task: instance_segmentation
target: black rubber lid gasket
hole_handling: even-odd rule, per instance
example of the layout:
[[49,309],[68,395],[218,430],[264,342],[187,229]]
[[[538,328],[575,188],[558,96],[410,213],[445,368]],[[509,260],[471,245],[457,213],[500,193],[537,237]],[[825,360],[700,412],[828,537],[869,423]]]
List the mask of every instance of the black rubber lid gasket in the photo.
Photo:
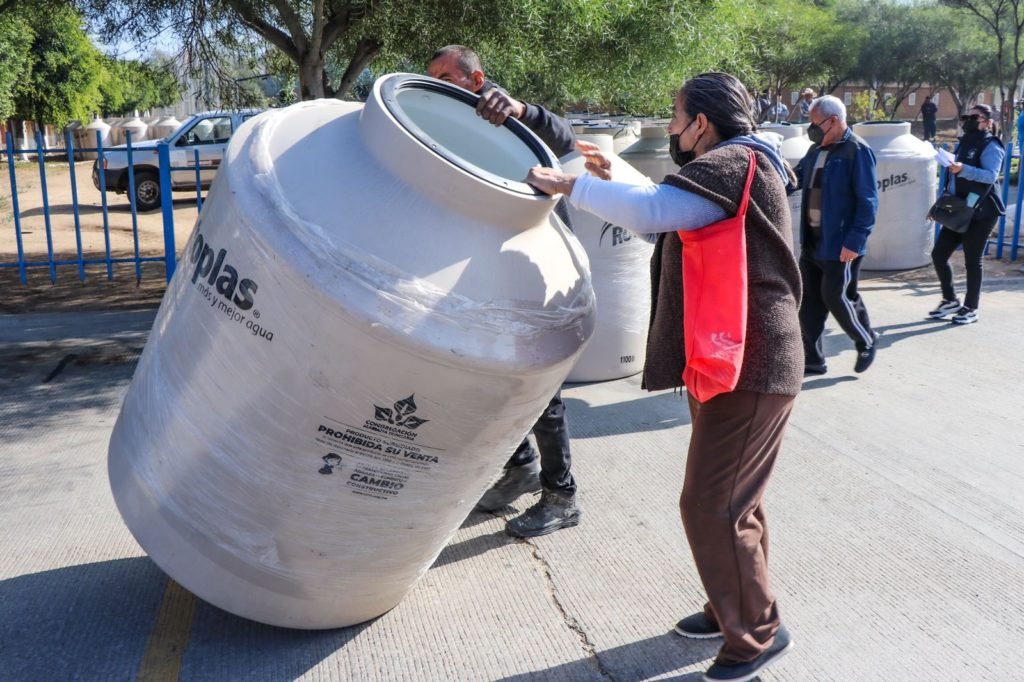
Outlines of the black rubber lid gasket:
[[[522,181],[510,180],[474,165],[437,143],[410,118],[397,102],[397,95],[406,90],[424,90],[437,93],[464,103],[475,109],[481,96],[443,81],[423,76],[404,74],[387,77],[380,89],[384,105],[395,119],[411,134],[428,149],[457,167],[489,183],[514,192],[532,196],[542,196],[545,194]],[[509,118],[502,124],[527,146],[536,157],[539,165],[551,168],[557,167],[557,160],[546,146],[519,120]]]

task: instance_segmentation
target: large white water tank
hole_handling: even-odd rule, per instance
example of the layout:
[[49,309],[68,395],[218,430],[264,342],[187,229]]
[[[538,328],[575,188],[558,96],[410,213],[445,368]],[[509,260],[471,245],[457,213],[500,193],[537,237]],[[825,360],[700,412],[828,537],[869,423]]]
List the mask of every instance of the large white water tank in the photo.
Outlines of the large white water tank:
[[182,123],[172,115],[167,115],[161,117],[149,127],[148,132],[150,139],[161,140],[177,131]]
[[[98,158],[98,144],[100,142],[105,150],[112,146],[111,126],[96,115],[91,122],[84,128],[83,144],[83,148],[93,150],[95,150],[83,152],[83,158],[88,159],[94,159]],[[99,137],[99,142],[97,138],[97,133]]]
[[675,173],[680,169],[671,158],[668,147],[670,139],[665,125],[656,124],[642,126],[638,140],[621,152],[620,157],[638,171],[642,173],[655,183],[660,183],[666,175]]
[[869,270],[894,270],[921,267],[931,263],[930,254],[934,239],[934,225],[925,217],[934,202],[938,185],[933,147],[912,135],[910,122],[865,122],[853,126],[853,131],[867,142],[876,154],[879,205],[874,228],[867,244],[868,252],[864,259],[862,267]]
[[64,127],[64,145],[67,150],[67,141],[69,137],[75,151],[74,156],[75,160],[81,160],[84,158],[78,150],[82,147],[81,140],[83,139],[84,127],[79,121],[72,121]]
[[134,536],[156,563],[185,588],[225,610],[263,623],[296,628],[334,628],[364,621],[392,609],[434,560],[560,386],[593,331],[594,299],[583,247],[551,214],[556,201],[521,182],[532,165],[558,166],[547,147],[516,120],[497,128],[475,115],[475,95],[440,81],[404,73],[379,78],[366,105],[330,99],[303,103],[257,116],[237,130],[160,308],[109,445],[109,476],[117,506]]
[[[804,124],[779,124],[767,123],[759,126],[759,132],[779,135],[782,139],[781,149],[783,158],[795,169],[813,143],[805,133],[808,126]],[[799,253],[799,235],[802,206],[802,191],[796,191],[788,196],[792,222],[792,244],[795,252]]]
[[613,150],[614,154],[620,154],[638,140],[641,129],[641,121],[609,121],[593,122],[586,125],[574,125],[573,129],[579,135],[589,136],[594,135],[610,135],[613,140]]
[[[574,232],[587,252],[597,304],[596,326],[591,340],[567,378],[570,382],[602,381],[630,376],[641,371],[644,364],[650,305],[650,261],[653,245],[622,227],[604,221],[590,213],[569,206]],[[612,163],[612,180],[642,185],[649,182],[645,176],[614,154],[614,140],[610,134],[578,135],[578,139],[589,141],[599,146]],[[565,171],[575,174],[586,174],[583,157],[576,151],[560,159]]]
[[123,120],[113,129],[114,139],[115,144],[122,145],[127,143],[127,133],[131,133],[131,139],[133,146],[146,139],[148,126],[137,116]]

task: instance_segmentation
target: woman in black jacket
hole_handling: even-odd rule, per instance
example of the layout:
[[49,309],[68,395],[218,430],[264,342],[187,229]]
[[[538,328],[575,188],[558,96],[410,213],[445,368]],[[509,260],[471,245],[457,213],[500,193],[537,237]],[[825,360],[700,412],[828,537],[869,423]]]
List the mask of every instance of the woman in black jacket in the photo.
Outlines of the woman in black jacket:
[[[952,314],[953,324],[965,325],[977,322],[980,294],[983,278],[982,259],[986,243],[999,216],[1005,213],[998,180],[1005,156],[1005,150],[1001,142],[993,134],[992,108],[979,103],[960,119],[963,133],[957,148],[956,161],[948,167],[948,192],[967,200],[968,205],[976,204],[976,209],[966,232],[961,234],[945,227],[940,228],[931,256],[942,291],[942,302],[928,314],[935,319],[943,319]],[[962,244],[967,278],[966,294],[962,305],[953,287],[953,275],[949,260],[955,250]]]

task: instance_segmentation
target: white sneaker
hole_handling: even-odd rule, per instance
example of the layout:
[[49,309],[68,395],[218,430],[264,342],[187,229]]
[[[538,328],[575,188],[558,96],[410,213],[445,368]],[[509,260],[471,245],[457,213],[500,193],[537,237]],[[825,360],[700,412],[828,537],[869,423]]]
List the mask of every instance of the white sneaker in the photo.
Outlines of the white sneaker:
[[978,322],[978,315],[976,310],[965,306],[959,309],[952,319],[952,323],[960,325],[966,325]]
[[959,312],[962,306],[958,299],[947,300],[943,299],[939,305],[928,313],[929,317],[936,319],[943,319],[949,314]]

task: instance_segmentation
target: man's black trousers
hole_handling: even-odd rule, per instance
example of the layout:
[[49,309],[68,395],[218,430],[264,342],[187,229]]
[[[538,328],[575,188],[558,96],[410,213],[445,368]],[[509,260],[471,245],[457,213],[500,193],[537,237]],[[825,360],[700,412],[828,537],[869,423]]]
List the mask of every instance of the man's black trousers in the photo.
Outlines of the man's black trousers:
[[830,312],[844,331],[854,342],[859,351],[872,346],[875,340],[865,305],[857,289],[862,256],[846,263],[836,260],[819,260],[806,248],[802,251],[799,263],[803,287],[803,296],[799,312],[805,357],[805,367],[824,368],[826,364],[823,348],[823,338],[826,320]]

